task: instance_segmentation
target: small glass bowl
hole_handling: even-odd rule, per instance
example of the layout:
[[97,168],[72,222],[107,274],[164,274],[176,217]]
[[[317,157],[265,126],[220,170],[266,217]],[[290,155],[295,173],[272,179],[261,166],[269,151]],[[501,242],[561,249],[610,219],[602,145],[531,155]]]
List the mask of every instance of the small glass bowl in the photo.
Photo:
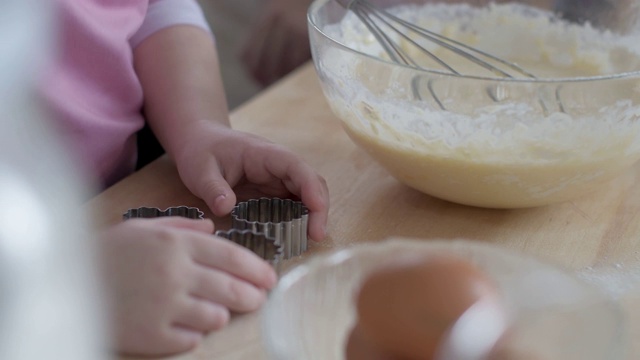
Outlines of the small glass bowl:
[[343,360],[347,338],[355,320],[354,298],[363,277],[398,257],[410,254],[427,254],[437,252],[446,252],[469,260],[490,276],[497,284],[502,297],[509,330],[508,343],[502,345],[519,354],[526,354],[537,360],[621,360],[625,353],[627,330],[621,310],[615,302],[596,288],[579,280],[568,272],[530,257],[493,245],[465,240],[424,240],[399,238],[376,243],[367,243],[314,258],[287,273],[271,293],[263,313],[262,324],[269,360]]

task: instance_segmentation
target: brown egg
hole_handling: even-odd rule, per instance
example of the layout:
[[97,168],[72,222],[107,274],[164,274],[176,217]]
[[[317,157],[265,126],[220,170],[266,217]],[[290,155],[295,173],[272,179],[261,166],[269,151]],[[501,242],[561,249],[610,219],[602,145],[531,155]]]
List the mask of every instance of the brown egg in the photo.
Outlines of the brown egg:
[[366,278],[357,295],[356,302],[358,319],[347,345],[347,360],[365,360],[375,359],[372,355],[361,357],[348,356],[359,353],[374,352],[379,359],[392,360],[428,360],[433,359],[440,344],[450,328],[463,313],[479,300],[493,299],[497,301],[499,297],[496,285],[484,272],[467,260],[447,254],[434,254],[427,256],[413,256],[399,259],[392,264],[376,271]]
[[380,349],[374,342],[363,333],[362,329],[357,324],[351,332],[346,345],[346,360],[396,360],[393,356]]

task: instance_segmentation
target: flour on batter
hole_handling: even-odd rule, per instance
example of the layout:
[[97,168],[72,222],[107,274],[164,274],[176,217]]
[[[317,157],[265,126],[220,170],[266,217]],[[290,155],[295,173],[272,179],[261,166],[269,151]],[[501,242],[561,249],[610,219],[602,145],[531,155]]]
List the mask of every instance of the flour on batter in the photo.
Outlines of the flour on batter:
[[[540,81],[514,80],[497,81],[491,73],[432,44],[427,45],[463,73],[475,75],[474,79],[446,75],[433,64],[433,72],[421,72],[400,66],[395,66],[344,50],[329,48],[316,63],[320,74],[328,80],[325,92],[335,113],[342,119],[349,135],[403,183],[436,197],[471,205],[503,208],[535,206],[566,200],[592,191],[621,173],[640,157],[640,73],[623,76],[618,74],[640,71],[640,42],[584,24],[569,23],[548,12],[518,4],[504,4],[478,8],[463,4],[403,5],[389,10],[398,16],[516,63],[536,74]],[[348,47],[375,57],[386,58],[383,50],[355,15],[348,13],[341,22],[323,29],[327,35]],[[446,110],[439,107],[429,96],[426,86],[431,86]],[[487,89],[493,89],[499,96],[499,102],[488,96]],[[423,97],[419,100],[412,91],[416,83]]]

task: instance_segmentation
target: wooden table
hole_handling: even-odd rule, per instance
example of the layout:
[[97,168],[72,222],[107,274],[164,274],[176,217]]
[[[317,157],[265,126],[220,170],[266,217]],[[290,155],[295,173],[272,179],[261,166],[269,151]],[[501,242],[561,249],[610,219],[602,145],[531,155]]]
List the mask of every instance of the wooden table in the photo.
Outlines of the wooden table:
[[[309,253],[301,261],[319,253],[343,247],[355,242],[378,241],[396,235],[429,239],[467,238],[476,241],[493,243],[528,253],[575,270],[588,268],[627,271],[640,263],[640,186],[640,165],[600,191],[580,200],[541,208],[518,210],[488,210],[457,205],[429,197],[400,184],[349,140],[341,128],[339,121],[331,112],[322,93],[313,67],[309,64],[232,113],[232,124],[235,128],[258,134],[289,147],[302,156],[327,179],[331,195],[331,206],[327,239],[321,243],[312,244]],[[178,205],[196,206],[206,210],[204,203],[190,194],[180,182],[173,165],[165,156],[108,189],[91,201],[90,206],[102,212],[104,224],[119,222],[124,209],[141,206],[155,206],[163,208]],[[234,318],[228,327],[207,337],[203,344],[192,352],[169,358],[182,359],[259,360],[266,358],[260,334],[259,312]],[[635,345],[630,359],[640,359],[640,289],[633,294],[627,292],[620,297],[631,323]],[[215,219],[218,228],[228,228],[228,219]]]

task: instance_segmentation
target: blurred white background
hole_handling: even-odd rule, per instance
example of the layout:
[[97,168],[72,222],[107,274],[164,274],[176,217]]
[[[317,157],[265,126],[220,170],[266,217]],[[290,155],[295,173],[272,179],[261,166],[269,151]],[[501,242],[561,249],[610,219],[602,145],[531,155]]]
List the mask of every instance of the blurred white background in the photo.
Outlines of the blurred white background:
[[1,0],[0,6],[0,359],[19,360],[63,359],[68,360],[100,360],[106,356],[105,333],[102,324],[103,314],[95,272],[88,221],[80,205],[86,184],[74,172],[69,160],[47,123],[45,114],[38,110],[35,88],[45,60],[52,55],[55,34],[49,2],[40,0]]

